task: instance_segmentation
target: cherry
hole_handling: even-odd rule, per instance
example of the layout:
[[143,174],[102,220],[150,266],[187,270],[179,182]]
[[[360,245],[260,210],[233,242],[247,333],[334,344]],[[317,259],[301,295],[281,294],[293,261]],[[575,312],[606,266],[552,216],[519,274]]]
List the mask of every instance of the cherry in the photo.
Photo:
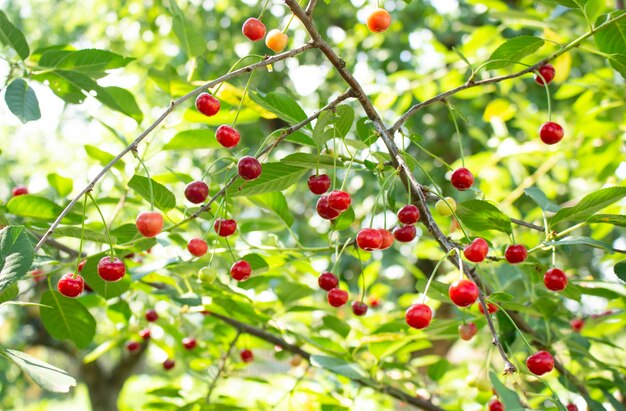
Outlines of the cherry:
[[489,245],[484,239],[480,238],[475,238],[463,251],[464,255],[469,261],[477,263],[482,262],[486,257],[488,253],[489,249]]
[[322,174],[318,175],[312,175],[308,178],[307,183],[310,191],[314,194],[320,195],[328,191],[330,187],[331,183],[330,177],[326,174]]
[[380,305],[380,300],[375,296],[369,296],[368,299],[368,304],[373,308],[378,308]]
[[214,267],[206,266],[201,268],[198,272],[198,276],[200,280],[201,281],[206,284],[210,284],[214,282],[217,277],[217,271]]
[[82,293],[84,289],[84,282],[83,278],[79,275],[75,275],[72,273],[67,273],[61,277],[57,285],[58,291],[64,296],[73,298],[76,297]]
[[272,29],[267,35],[265,40],[266,46],[275,52],[278,53],[282,52],[285,48],[288,42],[288,36],[281,31],[277,29]]
[[545,272],[544,278],[544,283],[547,288],[552,291],[561,291],[565,289],[568,283],[567,275],[561,270],[557,268],[553,268]]
[[410,327],[418,329],[422,329],[428,327],[431,322],[433,313],[431,308],[425,304],[414,304],[408,308],[405,315],[405,321]]
[[156,322],[159,317],[157,312],[153,309],[150,309],[145,312],[145,319],[150,322]]
[[23,186],[17,186],[12,189],[12,193],[13,197],[17,197],[17,196],[29,194],[27,187]]
[[562,126],[557,123],[553,122],[546,122],[540,127],[539,132],[540,139],[546,144],[551,145],[555,144],[562,140],[564,133]]
[[462,167],[457,169],[452,173],[451,180],[452,185],[459,191],[464,191],[469,189],[473,185],[474,181],[474,176],[466,167]]
[[360,301],[354,301],[352,304],[352,310],[355,316],[363,316],[367,313],[368,307],[364,302]]
[[220,102],[217,98],[206,92],[203,92],[196,97],[195,105],[198,111],[206,116],[210,117],[215,115],[219,112],[220,108]]
[[377,33],[383,32],[390,26],[391,22],[391,17],[389,13],[385,10],[381,8],[377,8],[371,12],[367,18],[367,25],[370,31]]
[[154,237],[160,233],[162,229],[163,225],[163,217],[159,212],[155,211],[144,211],[139,214],[136,219],[136,225],[139,232],[144,236],[149,238]]
[[252,269],[250,263],[245,260],[239,260],[232,265],[230,270],[230,274],[232,278],[239,282],[245,281],[250,277]]
[[320,288],[326,291],[329,291],[337,287],[339,282],[338,278],[333,274],[330,272],[323,272],[318,278],[318,284]]
[[78,270],[79,274],[83,270],[86,263],[86,260],[83,260],[79,263],[78,268]]
[[538,376],[543,375],[553,370],[554,365],[554,361],[553,357],[549,352],[545,351],[540,351],[528,357],[526,361],[526,364],[530,372]]
[[[489,314],[492,314],[498,311],[498,307],[495,304],[487,302],[488,303],[486,303]],[[478,308],[481,314],[485,314],[482,304],[478,304]]]
[[214,224],[214,230],[219,236],[223,237],[227,237],[233,234],[237,230],[237,225],[236,221],[232,219],[217,218]]
[[247,349],[245,349],[240,352],[240,356],[241,360],[245,363],[249,363],[253,361],[254,359],[254,355],[252,351]]
[[149,340],[151,337],[151,333],[150,329],[146,328],[145,328],[141,330],[140,330],[138,334],[144,340]]
[[449,289],[449,296],[454,304],[460,307],[467,307],[471,305],[475,302],[478,297],[479,291],[477,285],[473,282],[467,279],[464,279],[453,282],[450,286]]
[[296,367],[300,366],[302,362],[302,358],[300,355],[296,354],[290,360],[290,366],[295,368]]
[[319,198],[317,202],[316,209],[319,216],[324,219],[329,220],[333,220],[337,218],[341,213],[341,211],[335,209],[330,207],[328,203],[328,196],[324,195]]
[[504,408],[503,403],[496,398],[494,398],[490,400],[488,404],[488,411],[504,411]]
[[522,245],[518,244],[514,244],[506,248],[505,254],[505,258],[509,263],[514,264],[520,263],[526,260],[528,253],[526,247]]
[[182,339],[182,343],[183,347],[187,350],[192,350],[196,347],[197,343],[196,339],[192,337],[186,337]]
[[356,238],[356,243],[358,247],[366,251],[370,251],[375,250],[381,247],[383,240],[381,233],[376,229],[370,228],[366,228],[359,231]]
[[[31,272],[32,279],[37,283],[41,282],[47,279],[46,275],[44,271],[40,269],[36,269]],[[80,268],[79,271],[80,273]]]
[[124,277],[126,270],[124,263],[118,258],[112,258],[109,256],[104,256],[99,262],[97,266],[97,271],[99,276],[104,280],[110,282],[115,282],[120,280]]
[[188,251],[194,256],[199,257],[203,256],[208,251],[208,247],[207,243],[203,240],[199,238],[193,238],[188,242],[187,247]]
[[543,86],[551,83],[555,76],[555,69],[552,65],[548,63],[537,70],[542,76],[535,74],[534,79],[538,85]]
[[334,307],[339,307],[345,304],[348,300],[349,294],[344,290],[339,289],[335,288],[328,292],[327,299],[329,304]]
[[187,200],[194,204],[199,204],[205,201],[209,193],[209,189],[206,183],[202,181],[195,181],[188,184],[184,190],[184,194]]
[[569,403],[566,407],[567,411],[578,411],[578,407],[574,404],[573,403]]
[[435,206],[437,212],[442,216],[446,217],[452,215],[456,210],[456,203],[454,199],[450,197],[445,197],[445,200],[438,200]]
[[260,176],[262,171],[262,167],[260,163],[256,158],[249,156],[244,156],[239,160],[238,165],[238,172],[239,176],[245,180],[254,180]]
[[137,351],[140,347],[140,343],[135,341],[128,341],[126,344],[126,348],[129,352],[133,352]]
[[411,225],[407,225],[400,227],[396,227],[393,232],[395,239],[400,242],[409,242],[416,238],[416,230],[415,226]]
[[216,131],[216,141],[224,147],[229,149],[235,147],[239,143],[240,139],[240,133],[234,128],[227,125],[220,125]]
[[329,207],[339,211],[345,211],[350,207],[351,203],[351,197],[349,193],[343,191],[337,190],[333,190],[328,196],[328,203]]
[[387,249],[391,247],[395,239],[392,233],[388,230],[380,228],[376,230],[381,234],[382,238],[382,244],[378,249],[383,250]]
[[476,325],[472,322],[471,322],[463,324],[458,327],[460,338],[466,341],[470,341],[477,332],[477,328]]
[[175,367],[175,360],[169,358],[165,360],[162,365],[165,370],[169,370]]
[[580,318],[574,318],[576,319],[572,319],[570,322],[571,329],[575,332],[579,333],[582,329],[584,326],[584,319]]
[[261,40],[265,36],[266,30],[265,26],[262,22],[255,18],[248,18],[244,23],[242,27],[242,33],[249,39],[254,42]]
[[420,215],[419,209],[414,205],[410,204],[403,207],[398,211],[397,216],[400,223],[407,225],[411,225],[416,223],[419,219]]

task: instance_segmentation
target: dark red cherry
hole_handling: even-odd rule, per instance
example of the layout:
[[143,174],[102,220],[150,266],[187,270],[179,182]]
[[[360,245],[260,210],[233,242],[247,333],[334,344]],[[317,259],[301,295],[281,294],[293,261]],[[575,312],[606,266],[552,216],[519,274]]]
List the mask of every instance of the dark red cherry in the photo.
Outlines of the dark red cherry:
[[490,400],[488,404],[488,411],[504,411],[504,406],[501,401],[500,401],[496,398],[494,398]]
[[345,211],[350,207],[351,203],[351,197],[349,193],[342,191],[338,190],[334,190],[328,194],[328,203],[329,207],[339,211]]
[[82,272],[83,269],[86,263],[86,260],[82,260],[79,264],[78,267],[78,271],[79,273]]
[[368,307],[364,302],[358,301],[354,301],[352,304],[352,310],[354,315],[359,316],[363,316],[367,313]]
[[194,204],[199,204],[205,201],[208,196],[209,190],[207,184],[202,181],[195,181],[188,184],[184,190],[184,194],[187,200]]
[[27,187],[23,186],[17,186],[12,189],[12,193],[13,197],[29,194]]
[[543,86],[551,83],[555,76],[555,69],[552,65],[548,63],[537,70],[542,75],[540,76],[535,73],[534,78],[535,81],[538,85]]
[[328,196],[324,195],[319,198],[317,202],[316,209],[319,216],[324,219],[329,220],[333,220],[337,218],[341,213],[341,211],[331,208],[328,204]]
[[140,343],[135,341],[128,341],[126,344],[126,348],[129,352],[133,352],[137,351],[140,347]]
[[566,407],[567,411],[577,411],[579,410],[577,406],[575,404],[571,403],[569,403]]
[[460,338],[466,341],[470,341],[477,332],[477,328],[476,325],[472,322],[468,322],[470,323],[466,323],[459,326],[459,332]]
[[230,274],[232,278],[239,282],[246,281],[250,277],[252,270],[250,263],[245,260],[239,260],[232,265],[230,270]]
[[528,253],[526,247],[522,245],[518,244],[508,246],[504,254],[506,259],[509,263],[514,264],[520,263],[526,260]]
[[330,177],[326,174],[319,175],[312,175],[308,178],[307,183],[310,191],[314,194],[320,195],[328,191],[330,187],[331,183]]
[[266,27],[262,22],[255,18],[248,18],[244,23],[242,27],[242,33],[249,39],[254,42],[261,40],[265,35],[266,31]]
[[339,307],[347,303],[349,296],[347,291],[335,288],[328,292],[327,299],[329,304],[334,307]]
[[482,262],[486,257],[488,253],[489,249],[489,245],[484,239],[480,238],[475,238],[463,251],[464,255],[469,261],[477,263]]
[[573,332],[579,333],[582,329],[584,326],[584,319],[580,318],[575,318],[570,321],[570,325]]
[[149,340],[151,336],[151,332],[150,329],[146,328],[145,328],[141,330],[140,330],[138,334],[144,340]]
[[221,125],[216,131],[216,139],[223,147],[228,148],[233,148],[238,145],[241,137],[239,132],[234,128],[227,125]]
[[159,317],[157,312],[153,309],[150,309],[145,312],[145,317],[147,321],[152,322],[156,322]]
[[243,362],[248,363],[252,362],[254,359],[254,355],[252,351],[247,349],[245,349],[240,352],[240,357]]
[[218,99],[208,93],[204,92],[204,93],[199,94],[195,101],[195,105],[198,111],[206,116],[213,116],[219,112],[220,108],[220,103]]
[[419,219],[420,215],[419,209],[414,205],[410,204],[403,207],[398,211],[397,216],[400,223],[407,225],[411,225],[416,223]]
[[479,291],[477,285],[473,282],[467,279],[464,279],[453,282],[450,286],[449,289],[449,296],[454,304],[460,307],[467,307],[471,305],[475,302],[478,297]]
[[339,282],[338,278],[333,274],[330,272],[323,272],[318,278],[318,283],[319,287],[326,291],[330,291],[338,286]]
[[193,238],[188,242],[187,247],[188,251],[193,255],[197,257],[200,257],[207,253],[208,249],[208,247],[207,243],[203,240],[199,238]]
[[543,375],[551,371],[554,367],[554,361],[553,357],[549,352],[545,351],[540,351],[528,357],[526,361],[526,364],[530,372],[538,376]]
[[61,277],[57,285],[58,291],[64,296],[73,298],[79,296],[83,292],[84,288],[84,282],[83,278],[79,275],[74,276],[74,273],[67,273]]
[[236,221],[232,219],[217,218],[214,224],[214,230],[219,236],[223,237],[227,237],[233,234],[237,230],[237,225]]
[[557,268],[552,268],[547,271],[544,275],[544,283],[547,288],[552,291],[561,291],[565,289],[568,283],[567,275],[561,270]]
[[405,321],[410,327],[418,329],[422,329],[428,327],[431,322],[433,313],[431,308],[425,304],[414,304],[407,309],[405,316]]
[[192,337],[186,337],[182,339],[182,343],[183,347],[187,350],[192,350],[196,347],[197,343],[196,339]]
[[245,156],[240,159],[238,163],[238,172],[239,176],[245,180],[249,181],[254,180],[260,176],[262,172],[262,167],[260,163],[256,158],[249,156]]
[[400,242],[409,242],[416,238],[416,229],[414,225],[407,225],[400,227],[396,227],[393,232],[395,239]]
[[555,144],[561,141],[564,135],[564,131],[561,125],[557,123],[553,122],[546,122],[540,127],[539,132],[540,139],[546,144],[551,145]]
[[376,229],[370,228],[366,228],[359,231],[356,238],[356,242],[358,247],[366,251],[370,251],[378,249],[381,247],[383,240],[381,233]]
[[451,180],[452,185],[457,189],[461,191],[465,191],[472,187],[474,180],[474,176],[467,168],[463,167],[457,169],[452,173]]
[[388,230],[380,228],[380,229],[376,230],[381,234],[383,240],[381,246],[378,248],[381,250],[385,250],[389,248],[393,245],[394,239],[395,239],[392,233]]
[[162,365],[165,370],[171,370],[175,365],[175,360],[171,359],[166,359],[163,363]]
[[99,262],[97,266],[97,271],[99,276],[104,280],[110,282],[115,282],[120,280],[124,277],[126,270],[124,263],[118,258],[112,258],[109,256],[104,256]]

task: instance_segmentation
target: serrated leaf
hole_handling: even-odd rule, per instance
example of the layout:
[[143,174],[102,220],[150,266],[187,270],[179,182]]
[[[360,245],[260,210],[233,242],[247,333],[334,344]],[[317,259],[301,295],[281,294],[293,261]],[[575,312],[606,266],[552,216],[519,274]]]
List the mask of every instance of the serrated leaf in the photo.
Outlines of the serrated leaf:
[[40,119],[41,115],[39,107],[39,102],[33,89],[29,87],[26,81],[20,78],[19,78],[12,81],[6,89],[5,96],[5,101],[10,111],[19,118],[22,123],[26,123],[30,121],[34,121]]
[[560,207],[548,200],[545,194],[539,188],[535,187],[532,187],[524,189],[524,193],[532,199],[542,210],[552,212],[558,212],[560,209]]
[[89,312],[78,300],[66,297],[55,291],[46,291],[41,298],[40,303],[52,308],[41,307],[40,312],[40,316],[45,328],[52,337],[62,340],[70,340],[75,343],[77,347],[84,348],[90,343],[95,335],[96,329],[96,321]]
[[[63,208],[50,200],[46,198],[34,195],[28,194],[11,198],[7,204],[7,210],[9,213],[23,217],[32,218],[47,221],[55,220],[59,214],[63,211]],[[82,220],[82,217],[74,213],[70,213],[61,221],[66,222],[78,222]]]
[[279,191],[283,191],[299,181],[307,172],[306,168],[294,167],[279,163],[266,163],[262,165],[262,173],[258,178],[252,181],[245,181],[239,177],[229,190],[229,196],[247,196]]
[[[78,226],[64,226],[56,228],[54,232],[54,237],[69,237],[76,238],[80,239],[83,232],[82,228]],[[108,244],[109,240],[104,230],[101,232],[85,229],[83,237],[87,241],[91,241]],[[113,235],[111,235],[111,240],[114,244],[117,243],[117,238]]]
[[626,196],[626,187],[617,186],[598,190],[585,196],[579,203],[572,207],[563,208],[552,217],[550,221],[552,225],[565,221],[573,220],[578,221],[584,221],[594,214]]
[[2,292],[27,274],[31,267],[34,260],[34,255],[33,246],[29,239],[24,226],[9,226],[0,230],[0,292]]
[[354,121],[355,114],[353,108],[347,105],[340,105],[335,108],[334,113],[335,111],[334,128],[336,129],[338,138],[344,138],[347,134],[351,128]]
[[323,111],[318,118],[312,133],[312,138],[318,148],[322,148],[327,141],[333,138],[334,130],[330,127],[331,121],[334,115],[331,111]]
[[456,213],[459,218],[469,229],[477,231],[495,230],[511,234],[512,230],[510,218],[503,213],[494,205],[489,202],[481,200],[472,200],[460,203],[457,207]]
[[486,65],[485,69],[495,69],[504,68],[515,64],[515,62],[519,62],[524,58],[532,54],[538,50],[544,45],[544,41],[539,38],[531,36],[520,36],[508,40],[497,48],[492,54],[489,59],[490,62]]
[[[106,165],[112,161],[116,157],[111,154],[92,145],[85,145],[84,148],[88,156],[98,161],[102,166]],[[113,167],[121,171],[124,170],[125,165],[123,160],[119,159]]]
[[287,201],[283,193],[279,191],[277,192],[271,192],[249,197],[250,200],[257,205],[273,212],[284,221],[289,228],[293,224],[294,218],[289,209]]
[[336,160],[332,157],[328,155],[318,155],[307,153],[292,153],[281,159],[280,163],[292,166],[312,169],[317,167],[322,168],[334,168],[335,164],[339,167],[343,166],[343,161],[338,159]]
[[298,123],[306,119],[307,115],[295,100],[288,96],[275,92],[271,92],[265,95],[259,92],[252,92],[249,95],[252,100],[267,110],[275,114],[280,118],[292,124]]
[[4,12],[0,11],[0,42],[14,49],[20,57],[23,60],[27,59],[30,54],[30,49],[23,33],[12,23],[8,19]]
[[491,383],[504,407],[508,411],[513,411],[526,410],[521,403],[519,397],[516,392],[508,388],[499,380],[497,376],[493,371],[489,371],[489,376]]
[[284,281],[284,282],[279,283],[275,290],[278,297],[283,304],[288,305],[303,298],[313,295],[315,291],[306,285],[297,283]]
[[319,355],[312,355],[310,358],[310,362],[313,366],[330,370],[334,373],[345,376],[351,379],[357,380],[362,378],[366,378],[365,372],[355,363],[349,363],[342,359],[338,358]]
[[[626,48],[626,19],[623,18],[599,30],[595,33],[594,38],[599,50],[604,53],[609,54],[618,54],[623,53]],[[595,25],[597,27],[605,22],[610,18],[615,18],[626,13],[626,11],[620,11],[602,16],[598,19]]]
[[615,264],[614,269],[615,274],[617,275],[619,279],[625,282],[626,282],[626,261],[622,261]]
[[369,147],[372,144],[378,139],[378,134],[371,121],[368,117],[363,117],[357,121],[356,128],[359,139]]
[[192,150],[214,148],[221,147],[215,138],[215,133],[209,129],[193,129],[179,132],[163,146],[162,150]]
[[626,79],[626,54],[613,54],[608,56],[609,62],[609,63],[622,77]]
[[[173,209],[176,205],[176,199],[173,193],[164,186],[150,178],[145,177],[138,175],[134,175],[128,183],[128,187],[133,190],[147,201],[153,200],[154,206],[161,210],[166,211]],[[151,199],[151,192],[153,197]]]
[[39,66],[43,67],[69,70],[83,73],[91,77],[101,77],[105,75],[107,70],[124,67],[136,59],[125,57],[107,50],[91,49],[84,49],[80,50],[51,50],[42,54],[38,62]]
[[3,350],[11,360],[39,386],[51,392],[66,393],[73,387],[77,386],[77,381],[65,371],[23,352],[10,349]]
[[183,49],[188,57],[196,57],[207,51],[206,43],[201,31],[185,17],[182,11],[175,0],[169,0],[170,7],[173,17],[172,27]]
[[60,175],[56,173],[52,173],[47,175],[48,184],[58,192],[61,197],[64,197],[70,194],[73,189],[73,180],[69,178]]

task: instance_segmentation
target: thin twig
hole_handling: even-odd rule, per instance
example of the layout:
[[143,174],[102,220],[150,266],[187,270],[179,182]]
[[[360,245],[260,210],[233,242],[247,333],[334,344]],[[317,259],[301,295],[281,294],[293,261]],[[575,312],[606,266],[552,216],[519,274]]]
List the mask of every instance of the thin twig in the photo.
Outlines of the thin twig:
[[237,342],[242,332],[237,328],[237,332],[234,338],[229,345],[227,350],[224,353],[220,359],[220,361],[217,372],[214,378],[209,387],[208,392],[206,398],[206,403],[208,404],[210,403],[211,395],[213,392],[221,375],[224,371],[229,357],[230,357],[231,353]]

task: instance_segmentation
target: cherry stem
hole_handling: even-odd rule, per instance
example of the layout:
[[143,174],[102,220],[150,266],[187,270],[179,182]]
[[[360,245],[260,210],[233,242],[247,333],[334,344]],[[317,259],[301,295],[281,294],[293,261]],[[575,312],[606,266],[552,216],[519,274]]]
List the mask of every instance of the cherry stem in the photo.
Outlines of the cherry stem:
[[550,123],[551,119],[551,101],[549,89],[549,85],[545,78],[544,77],[540,72],[539,70],[535,70],[535,74],[541,78],[543,82],[544,87],[546,91],[547,98],[548,112],[548,120]]
[[338,254],[337,255],[335,259],[335,261],[331,270],[329,271],[332,273],[334,273],[336,267],[343,253],[347,247],[351,242],[352,241],[351,238],[348,238]]
[[465,167],[464,158],[464,149],[463,145],[462,138],[456,117],[455,113],[456,109],[448,103],[446,101],[446,107],[448,108],[449,112],[450,115],[455,127],[456,132],[460,150],[462,166]]
[[234,128],[236,124],[238,118],[244,101],[250,85],[252,79],[256,71],[252,71],[246,83],[241,99],[239,103],[238,108],[233,121],[232,126]]
[[512,319],[508,313],[498,304],[496,303],[491,303],[493,304],[497,307],[499,308],[500,312],[502,312],[509,320],[516,330],[519,335],[530,351],[531,353],[535,351],[533,349],[532,347],[529,343],[524,336],[522,332],[517,325]]
[[152,181],[147,167],[143,161],[138,154],[136,150],[133,150],[133,154],[142,166],[145,172],[148,179],[150,195],[150,203],[151,211],[154,210],[154,191]]
[[86,213],[87,201],[88,197],[87,194],[84,198],[83,212],[82,219],[81,234],[79,248],[77,261],[76,265],[76,269],[73,275],[73,279],[77,278],[79,270],[80,263],[82,258],[82,254],[84,239],[85,225]]
[[356,249],[358,257],[360,269],[361,287],[362,288],[360,301],[362,302],[364,301],[365,293],[365,279],[362,261],[361,256],[361,254],[358,246],[357,245]]
[[101,210],[95,199],[91,194],[92,193],[88,193],[87,196],[91,199],[99,214],[103,223],[107,236],[110,248],[110,259],[113,260],[114,256],[114,252],[113,241],[112,243],[110,232],[107,223]]
[[453,171],[453,168],[444,160],[440,157],[432,153],[425,148],[414,140],[415,139],[411,139],[411,142],[414,144],[428,155],[435,159],[444,165],[451,171]]
[[261,20],[266,9],[270,1],[271,0],[266,0],[265,4],[264,5],[258,18],[258,20]]
[[[254,57],[258,58],[261,62],[264,58],[264,56],[254,54],[250,54],[248,55],[243,57],[236,61],[231,67],[226,74],[228,74],[235,70],[235,69],[240,63],[249,58]],[[212,94],[215,95],[218,93],[224,83],[225,82],[221,82]]]
[[438,269],[443,262],[447,260],[447,259],[451,254],[457,250],[457,249],[453,248],[440,259],[435,266],[429,278],[425,287],[424,292],[421,299],[421,304],[424,304],[426,300],[427,294],[427,292],[431,284],[432,280],[433,280]]
[[230,254],[233,259],[233,263],[234,262],[238,261],[233,252],[229,242],[227,238],[224,238],[225,242],[227,246],[227,248]]
[[[346,151],[350,156],[350,161],[347,169],[344,176],[342,184],[340,190],[343,191],[343,189],[350,173],[353,163],[354,165],[354,160],[356,153],[356,151],[353,155],[348,148],[347,144],[345,142],[345,137],[341,140],[344,147]],[[333,126],[333,134],[335,137],[336,133],[336,130]]]
[[292,13],[292,14],[289,20],[284,28],[283,27],[282,33],[285,33],[289,27],[293,20],[295,16],[296,15]]
[[[391,173],[383,182],[379,191],[376,197],[370,219],[369,227],[371,228],[373,224],[373,219],[376,213],[379,200],[382,195],[383,199],[383,209],[384,207],[384,194],[386,185],[391,181],[393,177],[395,177],[396,173]],[[386,218],[385,216],[385,221],[386,223]],[[386,212],[384,215],[386,216]]]

